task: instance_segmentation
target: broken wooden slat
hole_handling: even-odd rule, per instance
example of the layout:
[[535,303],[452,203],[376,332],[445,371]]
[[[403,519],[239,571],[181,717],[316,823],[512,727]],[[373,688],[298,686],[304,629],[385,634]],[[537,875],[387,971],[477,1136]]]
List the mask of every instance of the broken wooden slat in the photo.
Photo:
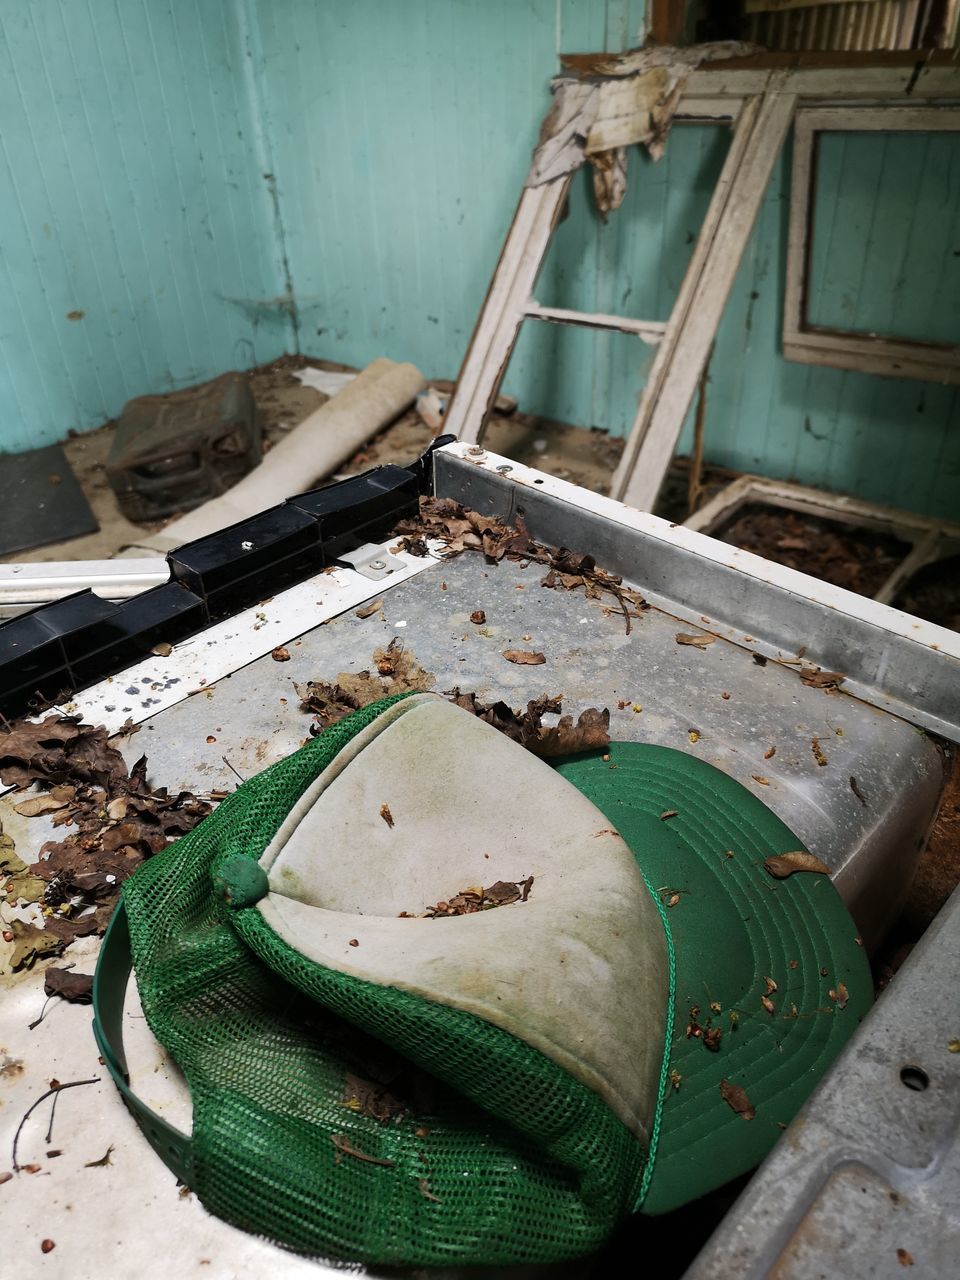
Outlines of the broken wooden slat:
[[681,288],[643,393],[638,413],[612,484],[611,495],[643,510],[651,510],[672,456],[761,203],[795,109],[795,97],[773,90],[745,104]]
[[563,207],[570,181],[569,174],[536,187],[525,186],[461,369],[445,418],[445,430],[473,445],[480,440],[491,405],[495,399],[555,226]]

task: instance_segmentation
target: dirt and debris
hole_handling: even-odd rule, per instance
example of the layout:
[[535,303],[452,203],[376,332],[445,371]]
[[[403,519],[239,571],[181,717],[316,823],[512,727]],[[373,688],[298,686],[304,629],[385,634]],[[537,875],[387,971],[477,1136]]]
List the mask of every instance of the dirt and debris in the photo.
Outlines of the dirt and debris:
[[398,918],[435,918],[473,914],[502,906],[527,902],[534,883],[534,875],[519,881],[498,881],[487,888],[478,885],[465,888],[448,900],[442,900],[430,905],[422,913],[400,912]]
[[784,879],[797,872],[809,872],[830,875],[830,869],[818,858],[810,852],[801,850],[788,852],[780,855],[770,856],[764,859],[764,867],[769,874],[778,879]]
[[498,563],[504,559],[544,565],[549,569],[539,585],[544,587],[571,590],[582,588],[587,598],[600,600],[606,594],[612,596],[624,618],[626,633],[630,635],[632,624],[648,606],[640,593],[623,586],[622,577],[608,572],[597,566],[593,557],[564,548],[552,549],[531,539],[522,516],[517,516],[515,525],[508,524],[498,517],[485,515],[464,507],[451,499],[421,497],[418,517],[400,522],[396,531],[405,536],[433,538],[445,544],[445,554],[449,557],[470,550],[482,552],[490,562]]
[[389,829],[393,829],[395,825],[395,821],[388,805],[385,803],[380,806],[379,814]]
[[31,967],[38,958],[60,951],[78,937],[104,932],[124,882],[146,858],[161,850],[174,838],[194,828],[212,809],[211,803],[186,791],[170,795],[165,788],[152,788],[147,784],[145,755],[130,770],[103,728],[82,723],[79,717],[49,716],[37,724],[19,721],[0,733],[0,782],[23,789],[36,784],[42,792],[19,806],[22,811],[49,814],[55,826],[74,828],[61,839],[43,843],[37,861],[27,867],[11,852],[4,852],[0,872],[6,877],[3,888],[9,901],[40,901],[44,918],[43,930],[19,920],[9,924],[16,945],[9,965],[14,970]]
[[365,669],[357,673],[341,671],[333,682],[312,681],[293,685],[300,699],[300,710],[312,713],[315,718],[309,732],[314,735],[354,711],[386,697],[405,692],[430,690],[435,682],[434,676],[422,668],[413,654],[394,637],[386,648],[374,649],[372,662],[377,674]]
[[811,747],[812,753],[816,762],[819,767],[825,767],[828,763],[828,758],[825,754],[817,737],[811,738]]
[[745,1120],[750,1121],[756,1116],[756,1111],[746,1092],[742,1087],[725,1079],[720,1082],[720,1092],[723,1099],[733,1110]]
[[445,696],[456,705],[481,719],[541,758],[554,758],[609,746],[609,709],[588,708],[581,712],[575,725],[572,715],[561,715],[556,726],[544,726],[542,720],[545,714],[560,714],[562,707],[562,696],[543,696],[528,703],[525,711],[514,710],[502,700],[488,705],[479,701],[474,693],[455,688]]
[[928,621],[955,631],[960,631],[960,553],[935,562],[919,570],[908,582],[893,602],[896,607]]
[[866,807],[868,802],[857,781],[856,777],[852,775],[849,778],[849,786],[853,793],[862,805]]
[[109,1167],[112,1163],[111,1157],[114,1150],[114,1145],[110,1144],[107,1148],[103,1156],[97,1159],[89,1161],[84,1164],[84,1168],[96,1168]]
[[[699,1039],[709,1052],[719,1052],[723,1033],[721,1028],[713,1025],[712,1017],[708,1017],[702,1026],[699,1021],[701,1011],[699,1006],[693,1004],[689,1009],[689,1018],[686,1030],[686,1039]],[[720,1012],[720,1006],[711,1004],[711,1011]]]
[[888,534],[759,503],[744,505],[715,535],[723,541],[846,589],[872,598],[910,551],[910,545]]
[[397,1122],[410,1112],[405,1102],[396,1097],[383,1083],[367,1079],[349,1070],[345,1076],[343,1096],[343,1105],[351,1110],[385,1124],[392,1121]]
[[487,620],[485,611],[482,609],[477,609],[470,614],[470,622],[476,625],[481,626],[485,625]]
[[842,980],[837,983],[836,988],[828,990],[828,998],[836,1003],[839,1009],[843,1010],[848,1002],[849,996],[848,990]]
[[291,655],[288,648],[284,646],[278,646],[272,650],[271,655],[272,659],[277,662],[286,662],[291,660]]

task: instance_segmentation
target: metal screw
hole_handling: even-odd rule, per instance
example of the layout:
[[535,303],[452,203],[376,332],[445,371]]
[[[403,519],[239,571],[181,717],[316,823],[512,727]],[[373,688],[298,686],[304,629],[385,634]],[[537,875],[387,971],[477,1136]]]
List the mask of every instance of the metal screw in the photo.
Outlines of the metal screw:
[[484,456],[484,450],[480,446],[476,445],[469,448],[467,452],[470,456],[479,457]]
[[376,570],[383,570],[386,566],[386,562],[381,559],[370,561],[369,568]]
[[249,541],[241,541],[241,549],[245,551],[251,550],[254,546],[253,542]]
[[505,475],[512,471],[513,467],[509,465],[504,464],[496,467],[496,471],[500,474]]

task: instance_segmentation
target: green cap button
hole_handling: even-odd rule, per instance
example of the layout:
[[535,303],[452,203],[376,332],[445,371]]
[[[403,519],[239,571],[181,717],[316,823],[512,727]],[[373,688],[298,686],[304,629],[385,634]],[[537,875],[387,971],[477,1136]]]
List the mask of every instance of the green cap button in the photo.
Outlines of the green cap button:
[[234,909],[239,909],[254,905],[269,892],[269,883],[266,871],[255,861],[242,857],[234,857],[225,862],[214,877],[215,890],[225,903]]

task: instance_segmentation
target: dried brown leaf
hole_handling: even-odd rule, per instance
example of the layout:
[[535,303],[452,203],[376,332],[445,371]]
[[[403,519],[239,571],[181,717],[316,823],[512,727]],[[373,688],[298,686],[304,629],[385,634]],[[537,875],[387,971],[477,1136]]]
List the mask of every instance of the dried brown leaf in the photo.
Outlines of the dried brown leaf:
[[798,850],[765,858],[764,866],[768,873],[779,879],[784,879],[797,872],[810,872],[830,875],[829,868],[819,859],[809,851]]
[[57,800],[50,793],[30,798],[14,806],[15,813],[25,817],[34,817],[45,813],[57,811],[65,806],[67,800]]
[[677,645],[696,647],[703,649],[716,641],[716,636],[703,633],[694,634],[682,633],[677,633],[675,637]]
[[62,968],[50,967],[44,971],[44,991],[47,996],[59,996],[68,1002],[89,1004],[92,1000],[93,976]]
[[805,669],[800,672],[801,682],[810,687],[827,689],[839,687],[845,677],[840,673],[815,669]]
[[383,606],[383,599],[380,598],[362,606],[355,611],[355,616],[361,619],[365,619],[371,616],[380,610]]
[[481,626],[486,624],[486,615],[484,609],[477,609],[470,614],[470,623]]
[[747,1094],[743,1088],[724,1079],[720,1084],[720,1092],[723,1099],[733,1110],[745,1120],[751,1120],[756,1116],[756,1111]]
[[284,646],[278,646],[272,650],[271,655],[272,659],[277,662],[286,662],[291,660],[291,656],[289,650]]
[[380,806],[379,813],[381,817],[390,829],[393,829],[395,822],[390,809],[388,805],[384,803]]
[[508,661],[515,664],[524,665],[540,665],[546,662],[546,657],[543,653],[516,649],[502,650],[502,656]]

